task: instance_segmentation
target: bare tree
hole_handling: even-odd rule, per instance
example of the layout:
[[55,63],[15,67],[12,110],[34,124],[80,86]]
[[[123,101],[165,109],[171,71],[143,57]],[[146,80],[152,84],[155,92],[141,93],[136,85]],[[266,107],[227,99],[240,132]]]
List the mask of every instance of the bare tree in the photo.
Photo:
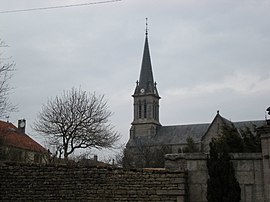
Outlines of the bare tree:
[[113,114],[108,109],[107,103],[104,99],[104,95],[96,96],[96,94],[91,94],[79,89],[72,88],[70,91],[64,91],[63,96],[58,96],[53,100],[48,100],[47,105],[43,105],[42,111],[39,114],[33,128],[37,131],[49,137],[51,144],[55,145],[58,149],[58,152],[63,152],[64,158],[67,159],[69,155],[73,153],[76,149],[87,148],[89,149],[94,148],[100,149],[105,148],[112,148],[119,139],[119,133],[115,132],[109,122],[109,117]]
[[[9,99],[9,93],[11,89],[11,88],[8,82],[12,76],[12,72],[14,71],[14,67],[15,65],[12,61],[11,63],[7,61],[7,59],[2,57],[3,53],[1,51],[0,53],[0,117],[2,117],[6,116],[11,112],[16,110],[16,107],[13,105],[12,104]],[[0,39],[0,48],[7,47],[4,42]]]

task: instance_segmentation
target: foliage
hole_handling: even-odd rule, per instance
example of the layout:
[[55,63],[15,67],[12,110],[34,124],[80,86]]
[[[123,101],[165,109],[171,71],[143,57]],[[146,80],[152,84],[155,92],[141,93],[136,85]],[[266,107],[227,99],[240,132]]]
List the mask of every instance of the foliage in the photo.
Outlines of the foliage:
[[220,147],[221,145],[214,140],[210,144],[210,158],[207,158],[207,165],[209,178],[207,182],[207,198],[208,202],[239,202],[241,199],[241,191],[240,186],[235,176],[235,173],[232,162],[230,161],[230,157],[228,151],[228,146]]
[[196,145],[196,144],[193,139],[192,137],[189,137],[185,140],[187,141],[187,145],[183,150],[184,153],[191,153],[198,152],[199,150],[199,149]]
[[[11,88],[9,84],[9,80],[11,79],[15,64],[12,62],[8,62],[6,58],[1,57],[2,55],[1,51],[0,54],[0,117],[4,117],[8,115],[11,111],[12,112],[16,110],[16,107],[13,105],[12,104],[9,99],[9,95]],[[0,39],[0,48],[7,47],[4,42]]]
[[[234,126],[229,127],[231,126],[224,125],[222,128],[222,135],[216,141],[216,143],[220,149],[224,150],[224,149],[232,153],[242,152],[243,150],[243,143],[242,139],[239,134],[237,130]],[[226,148],[223,148],[224,147]]]
[[[252,132],[250,128],[246,128],[246,129],[241,131],[242,137],[243,135],[244,152],[261,152],[261,142],[260,135],[259,135],[256,133],[255,135],[254,132]],[[253,131],[255,131],[255,126],[253,126]]]
[[253,126],[253,129],[247,128],[243,129],[239,131],[233,126],[224,125],[222,129],[222,134],[219,138],[211,140],[210,147],[210,158],[207,159],[207,163],[209,178],[207,184],[207,200],[210,202],[236,202],[240,201],[241,197],[241,190],[239,184],[236,179],[234,169],[232,163],[230,159],[229,153],[244,152],[261,152],[261,144],[260,137],[254,133],[256,126]]
[[63,154],[65,159],[77,149],[87,148],[88,149],[95,148],[99,149],[104,148],[113,148],[114,144],[119,140],[119,134],[115,132],[109,122],[109,118],[112,114],[108,109],[107,103],[104,99],[104,96],[97,96],[94,94],[89,94],[85,91],[73,88],[69,91],[64,91],[63,96],[58,96],[54,99],[48,100],[47,105],[43,106],[42,110],[39,114],[37,119],[34,123],[34,129],[49,138],[50,144],[55,146],[60,154]]
[[233,126],[224,125],[222,128],[222,135],[218,138],[216,140],[216,144],[219,145],[219,149],[220,148],[226,147],[226,150],[230,153],[237,153],[248,152],[246,153],[253,152],[261,152],[261,144],[260,137],[253,132],[254,130],[255,132],[255,125],[253,131],[250,128],[246,127],[246,128],[239,131]]

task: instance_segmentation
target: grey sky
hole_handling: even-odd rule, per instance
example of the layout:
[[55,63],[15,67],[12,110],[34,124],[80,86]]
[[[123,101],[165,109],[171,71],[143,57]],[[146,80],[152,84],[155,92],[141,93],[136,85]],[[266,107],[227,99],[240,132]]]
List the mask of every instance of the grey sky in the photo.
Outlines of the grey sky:
[[[11,114],[10,121],[16,123],[17,119],[24,118],[28,121],[27,133],[34,134],[30,127],[37,114],[48,98],[52,98],[73,87],[80,87],[84,90],[106,95],[110,108],[114,113],[112,121],[123,137],[121,142],[126,142],[129,137],[129,130],[132,119],[133,105],[132,94],[135,87],[135,83],[139,76],[145,34],[145,17],[148,17],[149,31],[149,42],[154,75],[161,98],[160,106],[160,118],[163,125],[212,122],[217,110],[221,111],[221,115],[233,121],[264,119],[264,111],[270,104],[270,19],[270,1],[266,0],[180,0],[122,0],[121,2],[72,8],[4,14],[0,14],[0,36],[10,47],[4,51],[6,56],[11,56],[16,63],[16,71],[10,84],[15,88],[11,97],[14,104],[18,104],[19,112]],[[52,6],[90,2],[92,1],[43,0],[3,0],[0,4],[1,11],[8,10]]]

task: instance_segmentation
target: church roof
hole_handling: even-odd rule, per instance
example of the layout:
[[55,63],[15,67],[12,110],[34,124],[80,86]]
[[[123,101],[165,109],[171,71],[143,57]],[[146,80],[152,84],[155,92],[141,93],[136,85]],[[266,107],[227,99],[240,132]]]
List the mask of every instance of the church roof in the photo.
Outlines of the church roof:
[[[210,128],[211,123],[205,123],[203,124],[190,124],[184,125],[164,126],[160,126],[158,130],[156,135],[151,137],[147,136],[136,137],[132,139],[129,140],[128,145],[129,146],[139,146],[137,145],[146,146],[169,145],[177,145],[184,144],[188,143],[186,141],[188,137],[191,137],[194,141],[195,143],[199,143],[201,142],[201,138],[207,133],[209,126]],[[236,122],[232,122],[224,118],[224,123],[233,126],[233,125],[237,128],[240,133],[242,131],[240,130],[245,130],[246,128],[255,129],[255,127],[259,127],[264,125],[266,124],[265,120],[246,121]]]
[[158,131],[156,137],[157,142],[163,143],[161,142],[167,142],[167,144],[184,144],[186,143],[186,139],[189,137],[193,138],[194,142],[200,142],[201,137],[204,135],[208,128],[210,124],[208,123],[204,124],[194,124],[184,125],[166,126],[162,126]]
[[149,49],[148,40],[148,38],[146,34],[144,49],[142,62],[140,76],[139,83],[140,87],[144,87],[146,89],[148,85],[148,83],[154,83],[153,75],[152,71],[152,67],[151,62]]
[[201,137],[202,137],[207,130],[210,124],[206,123],[208,124],[197,124],[181,125],[167,126],[163,126],[159,127],[156,135],[151,137],[135,137],[134,139],[130,139],[127,146],[143,145],[141,146],[169,145],[182,144],[186,144],[186,139],[189,137],[193,138],[194,142],[200,142]]
[[237,122],[233,122],[233,125],[237,128],[240,133],[242,131],[240,130],[245,130],[247,128],[251,129],[252,132],[256,132],[254,131],[252,131],[256,128],[266,125],[266,120],[254,120],[252,121],[245,121]]

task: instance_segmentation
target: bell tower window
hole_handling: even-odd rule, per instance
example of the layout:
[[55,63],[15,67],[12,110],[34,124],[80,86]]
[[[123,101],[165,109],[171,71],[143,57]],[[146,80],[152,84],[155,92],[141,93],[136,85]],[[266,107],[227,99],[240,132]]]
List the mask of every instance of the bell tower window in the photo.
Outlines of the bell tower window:
[[156,102],[154,100],[153,105],[153,118],[156,119]]
[[142,117],[142,106],[141,101],[139,101],[138,110],[139,119],[143,118]]
[[145,99],[144,102],[144,118],[147,118],[147,104]]

